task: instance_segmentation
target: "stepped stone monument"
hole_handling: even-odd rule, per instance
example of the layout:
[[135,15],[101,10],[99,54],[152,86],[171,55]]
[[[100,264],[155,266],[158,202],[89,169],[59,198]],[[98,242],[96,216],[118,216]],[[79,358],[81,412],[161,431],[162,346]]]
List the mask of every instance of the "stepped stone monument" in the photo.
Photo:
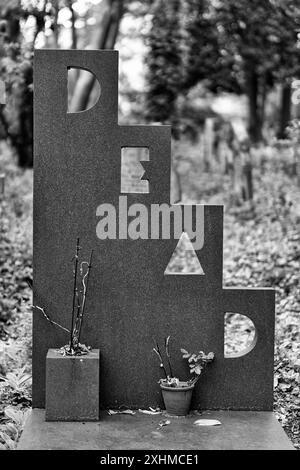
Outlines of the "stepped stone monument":
[[[124,407],[135,409],[162,406],[161,392],[157,383],[162,374],[153,353],[153,340],[171,336],[174,367],[181,378],[189,375],[181,356],[180,349],[214,351],[215,360],[200,380],[194,392],[193,409],[214,410],[214,417],[221,413],[224,426],[201,441],[198,431],[185,443],[192,448],[257,448],[289,448],[290,444],[273,415],[274,289],[222,288],[223,245],[223,206],[170,205],[170,126],[118,126],[118,53],[114,51],[36,50],[35,55],[34,87],[35,92],[34,201],[34,304],[43,307],[56,322],[69,328],[72,297],[71,263],[75,241],[79,237],[84,255],[93,249],[94,255],[86,308],[83,342],[100,349],[100,405],[103,409]],[[122,443],[129,448],[155,448],[158,444],[170,448],[182,448],[185,430],[183,422],[160,444],[154,438],[145,415],[131,422],[134,417],[102,415],[103,426],[90,423],[85,425],[86,439],[80,439],[80,423],[45,423],[42,410],[45,405],[45,360],[48,349],[58,347],[69,341],[63,332],[47,322],[39,312],[34,312],[33,338],[33,413],[26,428],[19,448],[62,448],[66,443],[73,448],[122,448]],[[68,113],[67,76],[70,67],[80,68],[90,71],[100,83],[101,93],[98,102],[86,112]],[[253,322],[256,333],[252,344],[238,355],[224,356],[224,315],[230,312],[245,315]],[[183,232],[188,234],[201,266],[201,274],[166,274],[166,268]],[[127,181],[122,181],[121,156],[124,148],[140,149],[141,180],[148,183],[129,193]],[[138,424],[143,431],[140,441],[135,428]],[[52,437],[48,443],[39,437],[44,434]],[[122,440],[131,435],[131,444]],[[70,437],[75,428],[78,438]],[[112,444],[118,433],[118,444]]]

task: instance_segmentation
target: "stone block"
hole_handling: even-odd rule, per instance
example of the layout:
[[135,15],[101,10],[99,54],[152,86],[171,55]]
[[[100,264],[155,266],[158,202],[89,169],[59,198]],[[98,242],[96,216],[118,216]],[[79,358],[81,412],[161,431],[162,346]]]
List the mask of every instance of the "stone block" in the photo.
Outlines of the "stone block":
[[81,356],[64,356],[54,349],[50,349],[47,354],[46,361],[46,421],[94,421],[99,420],[99,389],[100,361],[100,353],[98,349],[92,350],[89,354]]

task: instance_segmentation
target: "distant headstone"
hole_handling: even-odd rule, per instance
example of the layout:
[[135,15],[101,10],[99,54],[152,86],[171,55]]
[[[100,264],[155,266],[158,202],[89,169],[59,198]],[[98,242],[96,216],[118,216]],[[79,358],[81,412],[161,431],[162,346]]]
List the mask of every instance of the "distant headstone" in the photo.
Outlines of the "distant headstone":
[[[214,351],[217,359],[201,378],[194,394],[194,408],[272,410],[274,328],[274,291],[269,289],[224,289],[222,285],[223,233],[223,206],[217,206],[180,206],[168,206],[170,199],[170,128],[166,126],[118,126],[118,53],[113,51],[37,50],[35,54],[34,75],[35,92],[34,213],[34,303],[46,309],[55,321],[69,328],[72,308],[72,258],[76,237],[80,238],[83,257],[94,248],[94,258],[86,307],[83,341],[101,351],[100,403],[102,407],[148,407],[162,404],[160,390],[157,383],[161,372],[153,353],[153,337],[159,341],[171,334],[171,350],[177,374],[184,378],[189,373],[179,351],[181,347],[191,351]],[[33,407],[45,407],[45,361],[47,350],[65,344],[68,339],[63,332],[47,322],[39,312],[35,312],[33,331]],[[101,86],[101,97],[91,109],[78,113],[67,113],[67,77],[69,67],[87,69],[95,75]],[[257,335],[249,350],[240,356],[224,357],[224,316],[227,311],[247,315],[254,323]],[[175,275],[164,273],[178,242],[178,232],[185,232],[196,237],[193,245],[202,269],[201,274]],[[122,180],[121,162],[122,148],[149,148],[149,161],[142,158],[138,161],[145,171],[141,181],[148,181],[148,192],[128,192]],[[161,208],[158,225],[153,224],[152,214]],[[180,224],[176,218],[184,212],[189,215]]]
[[6,175],[3,173],[1,173],[0,176],[0,195],[4,195],[5,193],[5,183]]
[[204,132],[204,152],[206,167],[208,169],[213,169],[215,166],[214,145],[214,118],[207,117],[205,121]]
[[6,103],[6,89],[5,82],[1,80],[0,81],[0,105],[5,105]]

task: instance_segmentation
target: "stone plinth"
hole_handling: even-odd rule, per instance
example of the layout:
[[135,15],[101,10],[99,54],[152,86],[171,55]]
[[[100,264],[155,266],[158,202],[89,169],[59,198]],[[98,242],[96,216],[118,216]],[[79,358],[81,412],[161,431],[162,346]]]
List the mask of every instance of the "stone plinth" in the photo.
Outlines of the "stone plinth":
[[[109,416],[105,411],[100,414],[101,422],[89,423],[57,423],[45,422],[44,410],[34,409],[28,419],[17,450],[62,450],[66,449],[77,450],[134,450],[138,449],[147,450],[277,450],[293,450],[292,445],[272,412],[234,411],[226,411],[204,412],[201,416],[193,414],[186,418],[167,418],[171,424],[160,428],[158,423],[167,417],[162,415],[154,416],[144,415],[138,412],[134,416],[124,415]],[[199,418],[219,419],[221,426],[205,427],[199,427],[193,424]]]
[[47,354],[46,363],[46,410],[45,417],[46,421],[95,421],[99,420],[99,405],[100,383],[99,379],[100,371],[100,354],[99,350],[93,350],[86,355],[80,356],[62,356],[56,349],[50,349]]

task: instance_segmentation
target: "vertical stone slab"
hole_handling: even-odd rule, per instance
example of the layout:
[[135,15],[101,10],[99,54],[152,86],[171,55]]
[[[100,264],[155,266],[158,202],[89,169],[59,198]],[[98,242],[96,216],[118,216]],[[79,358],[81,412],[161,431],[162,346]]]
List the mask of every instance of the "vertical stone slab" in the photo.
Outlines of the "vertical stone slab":
[[[213,350],[217,359],[200,381],[194,396],[194,406],[207,408],[268,409],[272,407],[272,379],[274,309],[273,294],[268,291],[233,291],[222,288],[223,234],[223,208],[219,206],[205,206],[202,224],[204,243],[196,252],[205,275],[164,275],[165,269],[179,241],[172,236],[168,239],[131,239],[120,235],[114,239],[99,240],[96,230],[99,219],[96,209],[103,203],[114,205],[118,214],[121,194],[121,148],[126,147],[149,147],[149,161],[142,162],[149,185],[149,193],[126,194],[128,207],[133,204],[142,204],[151,212],[152,204],[170,204],[170,128],[166,126],[118,126],[117,116],[118,102],[118,53],[113,51],[85,51],[39,50],[35,52],[34,77],[35,95],[34,110],[35,114],[34,249],[34,303],[45,308],[54,320],[69,328],[72,303],[72,259],[76,238],[80,238],[82,249],[81,255],[87,257],[90,250],[94,248],[94,258],[90,281],[83,340],[93,347],[101,349],[101,407],[117,407],[124,404],[130,407],[145,407],[162,403],[157,382],[160,370],[152,351],[152,337],[160,340],[171,334],[175,371],[186,377],[187,371],[179,351],[181,346],[189,350]],[[60,346],[69,340],[64,333],[46,322],[39,312],[35,312],[33,330],[33,407],[43,407],[45,402],[45,358],[48,349]],[[259,338],[255,347],[244,357],[232,359],[224,358],[224,313],[235,310],[254,319]],[[101,95],[94,107],[84,112],[67,114],[67,67],[81,67],[93,73],[100,82]],[[195,225],[199,213],[193,205],[192,220]],[[117,234],[125,221],[117,219]]]

